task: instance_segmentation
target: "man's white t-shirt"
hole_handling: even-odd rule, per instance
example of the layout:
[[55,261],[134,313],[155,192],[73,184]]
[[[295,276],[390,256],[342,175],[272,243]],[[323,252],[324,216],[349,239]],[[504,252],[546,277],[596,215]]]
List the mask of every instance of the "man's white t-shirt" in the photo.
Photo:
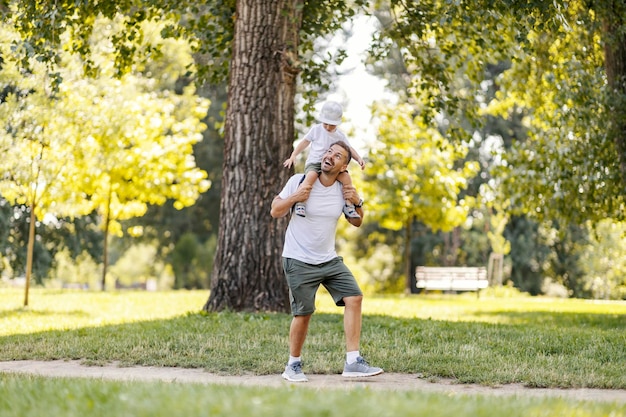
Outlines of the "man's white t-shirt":
[[[306,218],[293,214],[287,228],[282,256],[295,259],[305,263],[317,265],[338,257],[335,246],[335,233],[338,220],[343,213],[344,201],[341,182],[335,181],[330,187],[325,187],[318,179],[314,184],[306,204]],[[295,192],[304,174],[293,175],[279,194],[280,198],[285,199]]]
[[351,146],[345,134],[336,128],[334,132],[329,132],[324,128],[322,124],[315,124],[302,139],[310,141],[310,149],[305,164],[307,165],[311,163],[320,163],[325,153],[330,147],[334,143],[338,141],[343,141],[350,146]]

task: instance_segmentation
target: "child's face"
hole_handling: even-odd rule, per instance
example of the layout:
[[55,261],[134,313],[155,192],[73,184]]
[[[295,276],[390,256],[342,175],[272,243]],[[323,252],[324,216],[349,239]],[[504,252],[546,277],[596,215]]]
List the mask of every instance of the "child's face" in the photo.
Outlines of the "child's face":
[[331,133],[335,131],[337,127],[336,125],[332,125],[324,123],[323,124],[324,129],[330,133]]

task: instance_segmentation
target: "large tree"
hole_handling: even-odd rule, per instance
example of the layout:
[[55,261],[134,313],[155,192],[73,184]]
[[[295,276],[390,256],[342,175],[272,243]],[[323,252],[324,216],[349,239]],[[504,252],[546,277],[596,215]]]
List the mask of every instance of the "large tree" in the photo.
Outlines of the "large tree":
[[280,261],[287,218],[275,220],[268,217],[272,200],[291,173],[281,168],[281,162],[291,151],[295,137],[294,128],[294,102],[299,73],[308,66],[307,76],[311,76],[316,65],[300,64],[302,54],[312,51],[312,36],[336,29],[344,17],[354,12],[343,1],[309,2],[302,0],[268,0],[246,1],[239,0],[237,4],[229,74],[228,101],[225,130],[225,148],[218,248],[211,280],[211,295],[204,308],[208,310],[266,310],[287,311],[289,307],[286,286]]
[[281,269],[277,261],[280,257],[281,242],[286,219],[275,221],[268,216],[273,195],[287,178],[288,172],[279,168],[280,156],[289,154],[294,134],[294,101],[296,86],[299,33],[301,26],[303,1],[266,0],[253,2],[238,1],[231,59],[228,104],[225,127],[225,150],[220,217],[221,221],[218,240],[218,250],[211,280],[211,295],[204,309],[213,310],[231,309],[238,310],[286,310],[288,306],[286,288],[280,279]]
[[451,143],[441,136],[439,131],[424,125],[421,118],[416,118],[412,106],[406,105],[375,109],[375,113],[380,120],[378,132],[379,140],[369,152],[369,163],[365,172],[366,176],[363,191],[372,198],[368,201],[368,206],[372,208],[374,218],[379,221],[381,226],[393,230],[404,230],[405,291],[411,292],[411,260],[410,245],[412,238],[412,228],[415,221],[419,221],[433,230],[449,231],[465,222],[474,199],[467,196],[463,198],[462,193],[467,187],[469,178],[473,177],[478,171],[478,163],[463,160],[467,153],[467,147]]

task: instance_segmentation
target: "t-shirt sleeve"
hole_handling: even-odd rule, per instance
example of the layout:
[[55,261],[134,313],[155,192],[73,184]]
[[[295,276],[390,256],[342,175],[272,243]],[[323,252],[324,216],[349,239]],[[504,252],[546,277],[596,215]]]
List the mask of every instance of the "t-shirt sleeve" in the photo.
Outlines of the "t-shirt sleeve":
[[310,128],[308,132],[304,135],[303,139],[311,142],[315,141],[318,137],[319,135],[316,128],[319,125],[314,125],[314,126]]
[[281,199],[285,199],[289,197],[293,192],[295,192],[299,184],[299,181],[303,174],[296,174],[290,178],[281,191],[278,195]]

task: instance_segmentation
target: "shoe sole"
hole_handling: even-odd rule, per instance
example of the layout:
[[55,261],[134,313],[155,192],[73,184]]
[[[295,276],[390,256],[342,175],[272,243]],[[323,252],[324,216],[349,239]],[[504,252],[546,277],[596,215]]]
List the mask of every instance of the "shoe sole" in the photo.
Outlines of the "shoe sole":
[[294,379],[285,373],[282,373],[281,377],[288,381],[293,382],[308,382],[308,380],[305,376],[304,379]]
[[365,377],[369,377],[381,374],[385,371],[382,370],[378,370],[380,371],[369,372],[371,373],[355,372],[345,372],[345,370],[342,374],[342,377],[350,378]]

